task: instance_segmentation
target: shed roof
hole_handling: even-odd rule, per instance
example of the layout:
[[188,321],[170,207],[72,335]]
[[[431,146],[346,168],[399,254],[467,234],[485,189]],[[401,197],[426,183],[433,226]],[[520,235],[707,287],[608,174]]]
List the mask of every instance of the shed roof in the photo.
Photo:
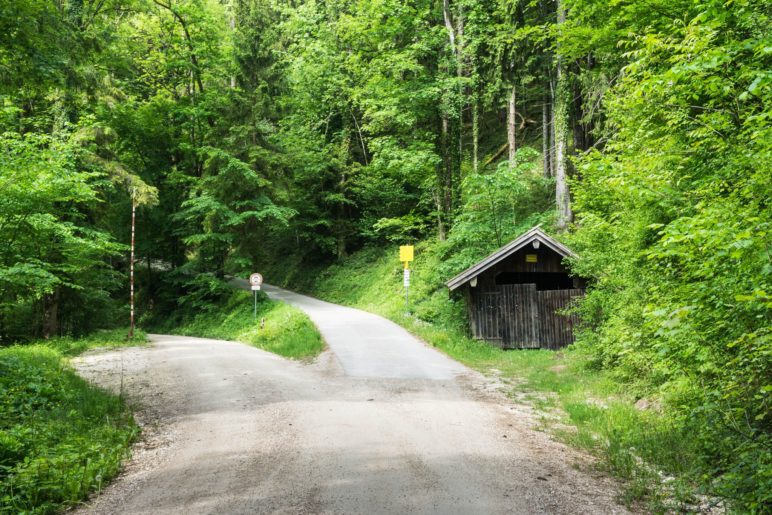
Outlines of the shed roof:
[[461,286],[493,266],[535,241],[538,241],[555,252],[564,257],[577,257],[577,255],[567,247],[545,233],[537,225],[511,242],[461,273],[449,280],[446,285],[450,290],[454,290]]

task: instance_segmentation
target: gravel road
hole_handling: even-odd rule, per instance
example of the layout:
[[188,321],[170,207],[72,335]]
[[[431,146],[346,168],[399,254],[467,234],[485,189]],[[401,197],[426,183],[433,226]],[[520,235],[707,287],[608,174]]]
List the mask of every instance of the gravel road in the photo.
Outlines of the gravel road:
[[143,435],[123,473],[109,487],[77,511],[83,513],[177,514],[182,513],[434,513],[438,514],[509,513],[529,514],[628,513],[615,502],[617,486],[593,470],[590,459],[535,430],[535,417],[527,408],[502,395],[491,381],[432,350],[387,319],[269,287],[268,293],[304,308],[319,327],[330,348],[312,363],[293,362],[239,343],[177,336],[152,335],[153,346],[87,354],[74,362],[82,375],[109,389],[123,388],[136,407]]

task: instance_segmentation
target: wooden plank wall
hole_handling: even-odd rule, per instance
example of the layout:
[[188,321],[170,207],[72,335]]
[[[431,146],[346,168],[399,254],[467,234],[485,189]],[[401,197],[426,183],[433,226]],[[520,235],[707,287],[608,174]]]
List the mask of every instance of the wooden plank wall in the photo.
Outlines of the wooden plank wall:
[[490,291],[488,292],[481,292],[473,296],[475,307],[474,313],[476,319],[473,327],[477,330],[475,337],[479,339],[483,339],[502,347],[501,312],[501,292],[497,291]]
[[566,346],[574,341],[573,327],[578,321],[576,315],[567,316],[556,313],[569,307],[572,300],[585,294],[583,289],[551,290],[537,291],[534,284],[497,285],[494,290],[483,291],[477,290],[469,297],[474,307],[470,310],[473,318],[470,324],[475,338],[482,339],[504,348],[537,348],[558,349]]
[[539,317],[538,308],[538,293],[534,284],[513,284],[496,287],[502,292],[500,313],[505,314],[502,326],[502,342],[505,348],[538,348],[540,341],[538,322]]
[[565,315],[557,313],[570,307],[572,300],[585,294],[582,289],[569,289],[565,290],[550,290],[538,292],[538,309],[540,313],[540,348],[558,349],[573,343],[574,339],[573,328],[579,321],[575,314]]

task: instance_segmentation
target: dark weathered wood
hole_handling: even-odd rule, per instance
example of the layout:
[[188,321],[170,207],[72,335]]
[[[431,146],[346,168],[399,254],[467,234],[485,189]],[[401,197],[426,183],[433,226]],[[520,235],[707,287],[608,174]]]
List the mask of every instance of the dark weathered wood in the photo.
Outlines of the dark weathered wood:
[[[563,314],[576,297],[583,295],[585,282],[580,279],[572,280],[562,260],[568,253],[556,250],[542,241],[538,249],[533,248],[533,238],[542,236],[541,231],[533,230],[526,242],[518,242],[519,247],[508,246],[505,258],[500,260],[501,255],[493,255],[482,262],[486,265],[482,271],[477,265],[466,272],[477,271],[474,288],[468,282],[464,288],[467,298],[471,333],[476,338],[485,340],[504,348],[538,348],[559,349],[574,342],[573,327],[578,321],[576,315]],[[453,281],[465,280],[472,276],[462,274]],[[527,259],[529,253],[536,256],[536,263]]]
[[474,337],[488,341],[504,348],[522,349],[533,348],[559,349],[574,342],[573,328],[579,321],[575,314],[566,315],[562,312],[570,307],[573,300],[584,295],[584,290],[578,289],[537,291],[534,284],[520,284],[518,285],[501,285],[492,290],[475,292],[470,295],[471,312],[470,328]]
[[555,290],[538,292],[539,298],[538,302],[542,324],[541,347],[555,349],[564,347],[574,342],[573,327],[578,321],[577,315],[573,314],[566,315],[562,313],[568,309],[576,298],[583,296],[584,291],[580,289],[571,289],[569,290]]
[[[450,280],[445,284],[452,290],[466,284],[475,277],[487,275],[490,268],[504,262],[516,263],[523,260],[526,253],[534,253],[539,254],[541,258],[548,259],[557,263],[559,269],[551,270],[543,269],[542,260],[534,267],[524,264],[524,271],[566,271],[559,265],[564,257],[577,257],[572,251],[556,240],[546,234],[537,226]],[[534,242],[538,242],[540,249],[533,249]],[[519,253],[519,257],[514,255]]]
[[480,292],[476,306],[476,322],[474,325],[477,331],[474,337],[498,344],[502,341],[501,326],[501,292],[494,291],[492,292]]

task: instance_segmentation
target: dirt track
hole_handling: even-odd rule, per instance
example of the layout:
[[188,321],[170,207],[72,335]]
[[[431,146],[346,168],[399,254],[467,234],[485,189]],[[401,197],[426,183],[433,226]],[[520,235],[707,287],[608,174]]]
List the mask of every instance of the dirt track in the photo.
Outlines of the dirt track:
[[[615,501],[615,484],[591,472],[588,459],[533,429],[533,419],[526,407],[515,405],[491,389],[489,381],[437,353],[437,366],[429,369],[449,377],[441,379],[420,377],[422,372],[377,375],[380,366],[364,363],[354,369],[367,373],[350,375],[331,349],[312,364],[295,363],[238,343],[173,336],[153,336],[154,346],[86,355],[75,362],[82,374],[114,390],[121,384],[139,408],[137,419],[146,431],[124,473],[90,504],[79,510],[85,513],[513,513],[627,513]],[[369,333],[376,336],[386,334],[376,321]],[[380,360],[402,359],[402,353],[388,353]],[[339,315],[350,320],[353,313],[343,307]],[[326,307],[325,316],[335,318],[335,309]],[[384,370],[400,370],[394,363],[386,363]],[[355,353],[358,359],[368,359],[368,353]],[[424,346],[415,352],[436,352]]]

